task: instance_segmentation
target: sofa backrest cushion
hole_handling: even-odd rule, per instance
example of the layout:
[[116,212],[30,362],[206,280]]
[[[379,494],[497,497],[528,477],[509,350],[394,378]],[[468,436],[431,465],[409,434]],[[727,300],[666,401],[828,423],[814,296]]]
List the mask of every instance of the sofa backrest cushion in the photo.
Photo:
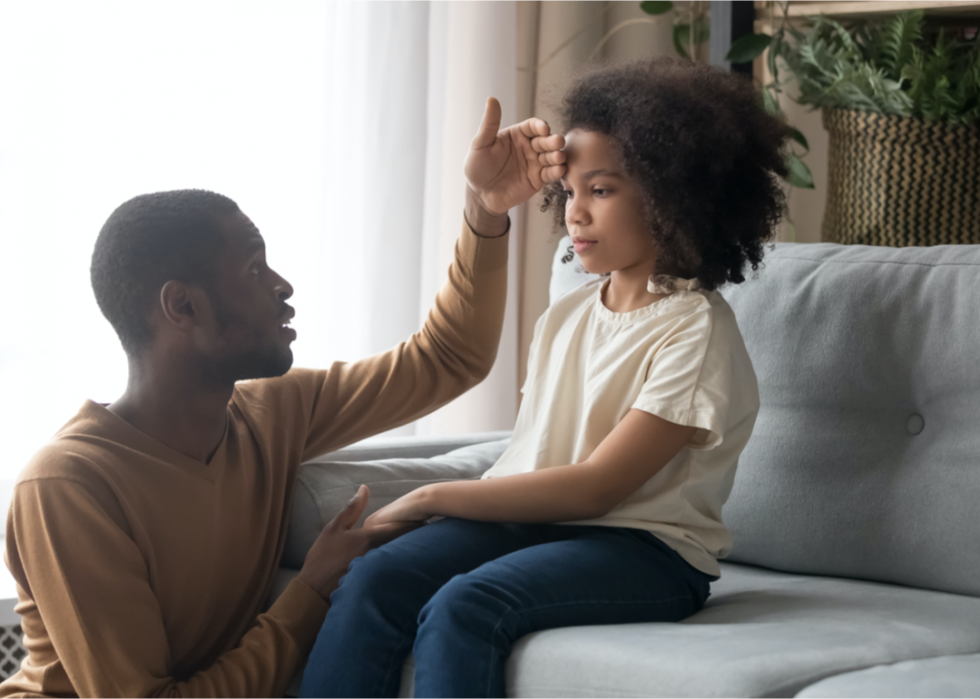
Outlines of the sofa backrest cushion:
[[723,514],[736,542],[729,560],[791,572],[859,578],[980,596],[980,373],[980,246],[940,246],[928,248],[887,248],[825,244],[777,244],[754,279],[721,290],[735,312],[758,377],[762,405],[754,432],[740,459],[734,487]]
[[752,438],[741,457],[735,484],[724,517],[736,538],[731,560],[794,572],[853,577],[980,596],[980,246],[940,246],[929,248],[886,248],[824,244],[784,244],[768,255],[758,279],[722,291],[736,314],[759,379],[762,406]]

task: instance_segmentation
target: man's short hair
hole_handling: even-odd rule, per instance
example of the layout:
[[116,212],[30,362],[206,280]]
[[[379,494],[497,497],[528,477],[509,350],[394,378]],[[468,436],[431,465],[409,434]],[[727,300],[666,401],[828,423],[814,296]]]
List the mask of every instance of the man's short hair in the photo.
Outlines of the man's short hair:
[[91,280],[96,300],[102,312],[116,331],[127,354],[134,355],[154,338],[148,315],[163,285],[172,280],[209,286],[217,256],[223,245],[220,218],[239,211],[237,204],[228,197],[206,190],[177,190],[140,195],[126,201],[111,214],[102,228],[95,245],[91,266]]

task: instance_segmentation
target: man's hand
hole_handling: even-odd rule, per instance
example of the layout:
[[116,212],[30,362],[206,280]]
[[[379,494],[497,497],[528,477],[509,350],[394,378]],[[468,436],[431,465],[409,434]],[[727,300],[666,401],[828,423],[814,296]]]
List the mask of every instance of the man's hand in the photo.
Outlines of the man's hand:
[[392,540],[417,527],[417,523],[397,522],[353,529],[369,501],[369,489],[363,484],[352,499],[338,515],[327,524],[309,551],[298,577],[312,587],[326,600],[336,588],[352,560],[373,548]]
[[500,131],[501,109],[499,102],[491,96],[488,100],[482,123],[473,142],[464,167],[464,172],[470,189],[482,208],[490,215],[504,215],[510,209],[528,200],[547,183],[558,179],[565,174],[564,136],[552,135],[549,125],[541,119],[532,118]]

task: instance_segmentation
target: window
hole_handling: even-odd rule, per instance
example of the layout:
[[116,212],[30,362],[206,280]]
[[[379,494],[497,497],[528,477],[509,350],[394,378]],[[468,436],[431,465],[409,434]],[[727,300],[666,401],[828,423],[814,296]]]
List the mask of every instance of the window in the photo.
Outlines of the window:
[[[0,219],[6,270],[0,277],[7,311],[0,341],[0,441],[3,446],[0,480],[7,490],[33,453],[88,399],[109,403],[125,390],[126,359],[113,332],[95,305],[88,277],[91,250],[102,223],[116,206],[137,193],[198,186],[232,196],[259,227],[267,241],[270,264],[294,284],[299,340],[293,347],[297,366],[322,366],[335,359],[353,359],[392,345],[417,328],[419,315],[419,263],[406,260],[406,250],[419,254],[424,180],[428,3],[252,3],[229,0],[132,2],[92,0],[84,3],[3,3],[0,7]],[[367,273],[380,264],[405,270],[407,276],[379,301],[366,284]],[[396,240],[385,213],[400,210],[404,224]],[[390,307],[391,321],[377,322],[369,304]],[[376,152],[387,148],[400,167],[391,168]]]

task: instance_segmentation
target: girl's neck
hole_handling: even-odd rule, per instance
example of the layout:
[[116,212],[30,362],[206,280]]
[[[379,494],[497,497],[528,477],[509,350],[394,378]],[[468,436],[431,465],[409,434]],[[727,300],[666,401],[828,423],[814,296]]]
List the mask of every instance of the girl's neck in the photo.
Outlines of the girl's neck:
[[602,301],[606,308],[615,313],[626,313],[643,308],[665,297],[665,294],[655,294],[650,292],[647,287],[650,274],[644,270],[634,269],[625,269],[612,272],[609,281],[604,290]]

